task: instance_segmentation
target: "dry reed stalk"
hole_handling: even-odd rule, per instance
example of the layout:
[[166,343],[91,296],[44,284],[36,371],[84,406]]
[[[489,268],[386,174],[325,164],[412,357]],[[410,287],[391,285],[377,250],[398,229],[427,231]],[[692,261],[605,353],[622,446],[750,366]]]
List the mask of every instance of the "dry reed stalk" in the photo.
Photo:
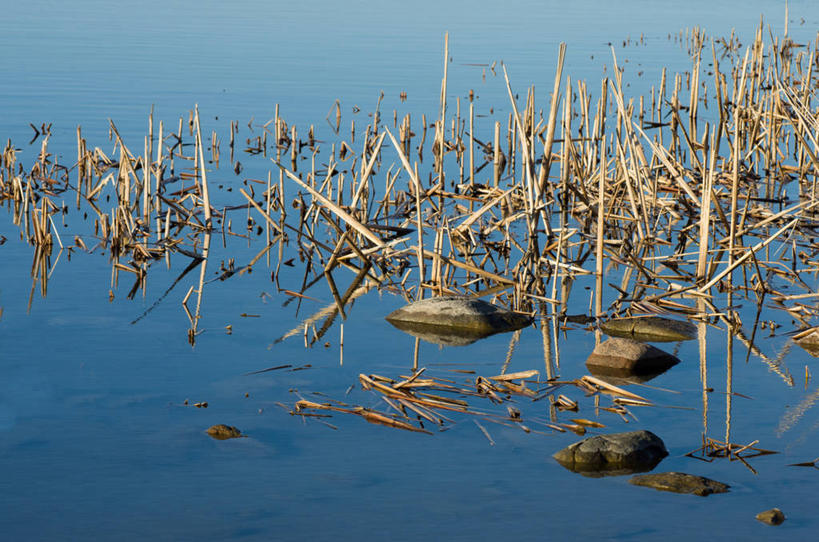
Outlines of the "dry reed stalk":
[[288,177],[311,194],[317,200],[363,236],[369,240],[377,247],[382,247],[384,244],[382,240],[370,230],[349,214],[317,191],[305,183],[292,172],[280,164],[275,163]]
[[509,98],[513,109],[512,113],[519,138],[525,176],[525,183],[527,196],[524,200],[526,205],[527,221],[529,232],[529,243],[536,242],[536,233],[535,235],[537,216],[541,218],[546,232],[549,237],[553,236],[551,226],[543,207],[535,200],[535,183],[532,153],[520,115],[512,91],[505,65],[503,69]]
[[211,210],[207,177],[203,153],[203,147],[199,117],[198,104],[195,108],[196,145],[198,152],[198,157],[201,179],[201,187],[203,206],[203,210],[205,218],[205,226],[208,230],[212,227],[211,216]]
[[[419,272],[419,285],[424,283],[425,277],[425,263],[424,259],[425,253],[423,241],[423,222],[421,216],[421,196],[422,188],[416,172],[410,165],[406,156],[393,135],[388,128],[384,128],[389,137],[400,159],[403,166],[413,183],[415,195],[416,219],[417,236],[418,239],[417,244]],[[418,299],[424,299],[423,288],[419,289]]]
[[758,243],[751,247],[739,258],[707,283],[698,289],[698,293],[705,293],[713,286],[717,283],[726,275],[745,261],[750,258],[759,250],[766,247],[780,235],[795,225],[800,220],[796,217],[765,240]]
[[552,148],[554,141],[554,136],[556,125],[557,109],[559,101],[559,89],[562,78],[562,74],[566,50],[566,42],[561,42],[559,46],[558,57],[554,81],[553,90],[550,103],[549,118],[546,130],[546,140],[544,144],[544,153],[546,157],[546,161],[545,165],[542,169],[539,179],[539,192],[541,193],[545,190],[548,180],[552,162]]
[[246,199],[250,205],[252,205],[262,216],[265,220],[267,224],[275,229],[279,234],[283,234],[283,231],[278,223],[276,223],[262,207],[256,202],[253,199],[245,190],[240,188],[239,191]]
[[[703,162],[709,164],[707,169],[703,170],[703,183],[701,191],[700,216],[699,229],[699,250],[696,274],[699,282],[705,280],[706,276],[706,260],[709,243],[711,204],[711,199],[713,179],[713,174],[716,158],[715,150],[712,146],[709,160]],[[709,153],[708,126],[706,122],[704,153],[706,159]],[[715,130],[711,135],[715,138]]]
[[497,188],[502,172],[500,142],[500,122],[494,122],[493,157],[493,186]]
[[[493,280],[499,284],[514,285],[515,281],[484,270],[480,268],[470,264],[449,258],[443,255],[437,255],[431,251],[425,249],[423,253],[425,257],[433,258],[437,256],[445,264],[460,268],[480,276],[487,279]],[[412,245],[411,249],[417,251],[417,247]]]

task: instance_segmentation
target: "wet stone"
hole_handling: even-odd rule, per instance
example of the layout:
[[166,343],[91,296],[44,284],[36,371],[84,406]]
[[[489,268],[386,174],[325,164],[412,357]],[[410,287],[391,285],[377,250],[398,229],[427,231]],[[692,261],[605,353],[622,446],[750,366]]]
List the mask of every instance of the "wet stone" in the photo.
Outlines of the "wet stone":
[[674,356],[653,346],[626,338],[613,337],[600,343],[586,360],[586,365],[591,370],[596,370],[600,374],[610,374],[614,376],[626,376],[630,374],[660,374],[681,361]]
[[763,511],[756,515],[756,519],[761,522],[771,525],[776,526],[782,524],[786,518],[784,514],[779,508],[774,508],[769,510]]
[[238,438],[242,436],[241,431],[235,427],[222,424],[218,424],[212,426],[206,430],[206,433],[216,440],[224,440],[234,438]]
[[470,298],[449,296],[426,299],[415,302],[398,309],[387,316],[386,320],[396,327],[425,339],[425,335],[431,336],[431,341],[446,344],[449,339],[452,344],[473,342],[479,338],[496,333],[518,330],[532,323],[532,316],[503,309],[481,300]]
[[629,432],[594,436],[575,443],[557,452],[553,456],[562,466],[572,471],[591,476],[605,476],[629,474],[648,471],[654,468],[668,453],[662,440],[650,431],[641,430]]
[[696,327],[690,322],[655,316],[635,317],[617,318],[603,322],[600,327],[603,332],[610,336],[629,338],[641,341],[660,342],[671,342],[695,339],[697,335]]
[[633,485],[653,488],[658,490],[686,494],[692,494],[700,496],[706,496],[716,493],[724,493],[729,491],[730,486],[714,480],[699,476],[675,472],[668,472],[633,476],[629,481]]

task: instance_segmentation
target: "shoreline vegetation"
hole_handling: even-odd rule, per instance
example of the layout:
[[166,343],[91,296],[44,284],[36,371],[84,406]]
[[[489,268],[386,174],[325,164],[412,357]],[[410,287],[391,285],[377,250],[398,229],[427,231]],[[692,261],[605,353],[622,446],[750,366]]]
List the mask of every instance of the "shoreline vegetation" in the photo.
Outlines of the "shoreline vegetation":
[[[793,319],[798,337],[808,337],[816,324],[817,230],[819,223],[819,114],[816,107],[819,37],[807,44],[769,33],[761,21],[750,43],[743,45],[735,35],[714,40],[697,28],[682,37],[693,65],[687,73],[663,73],[647,95],[629,96],[624,91],[620,61],[612,48],[613,76],[592,84],[563,74],[566,45],[561,45],[554,63],[554,84],[545,98],[531,86],[519,96],[503,65],[488,66],[507,88],[509,115],[477,119],[473,92],[453,103],[448,88],[449,42],[445,37],[440,109],[428,117],[381,113],[380,102],[368,123],[346,122],[338,100],[326,118],[336,139],[319,141],[315,128],[288,124],[278,111],[264,124],[249,122],[247,138],[233,120],[227,137],[203,133],[198,107],[172,127],[151,118],[142,149],[128,148],[111,121],[112,152],[87,141],[76,127],[76,159],[63,166],[49,150],[51,126],[32,127],[41,152],[31,165],[19,163],[15,144],[6,141],[0,161],[0,198],[23,241],[33,247],[31,300],[38,285],[45,297],[49,277],[63,254],[105,251],[111,266],[111,295],[125,276],[133,280],[128,298],[144,290],[151,266],[183,257],[188,266],[146,313],[163,300],[187,274],[198,270],[199,280],[182,297],[191,346],[200,332],[203,292],[214,274],[223,281],[266,263],[279,292],[296,300],[311,296],[313,286],[326,285],[333,301],[275,341],[303,335],[306,347],[318,342],[339,318],[347,319],[352,301],[372,290],[390,291],[409,301],[438,296],[481,297],[494,304],[532,315],[543,336],[545,371],[506,372],[506,362],[498,376],[472,378],[465,384],[426,375],[418,363],[418,341],[412,374],[393,377],[361,374],[360,385],[380,395],[392,414],[335,401],[319,403],[301,398],[291,412],[320,419],[328,411],[357,414],[368,421],[426,433],[425,423],[445,427],[453,412],[469,415],[492,443],[480,421],[492,421],[532,431],[508,398],[550,399],[550,420],[535,419],[543,430],[584,432],[604,424],[579,417],[557,422],[557,412],[578,410],[578,402],[557,391],[574,387],[594,401],[594,412],[607,411],[627,421],[632,408],[656,403],[592,375],[562,382],[557,335],[572,328],[572,309],[596,324],[605,319],[658,313],[694,321],[698,331],[704,409],[709,404],[704,333],[709,326],[727,330],[726,432],[723,439],[709,438],[706,419],[700,455],[741,460],[768,450],[730,443],[732,341],[741,343],[789,387],[795,382],[780,356],[767,356],[755,343],[764,328],[776,331],[775,318]],[[235,236],[260,249],[245,265],[209,262],[214,241],[224,250]],[[214,172],[226,169],[241,177],[242,160],[270,160],[267,179],[246,178],[240,187],[213,183]],[[303,268],[302,287],[296,291],[278,283],[281,265]],[[500,413],[471,407],[462,396],[478,397],[504,409]],[[61,228],[79,214],[86,231],[60,235]],[[521,333],[517,330],[509,343],[510,356]]]

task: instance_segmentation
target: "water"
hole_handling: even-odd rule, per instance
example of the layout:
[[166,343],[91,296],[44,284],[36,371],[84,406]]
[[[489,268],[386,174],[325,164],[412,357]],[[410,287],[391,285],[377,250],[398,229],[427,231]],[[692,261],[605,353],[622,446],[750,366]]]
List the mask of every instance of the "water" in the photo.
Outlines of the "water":
[[[179,304],[198,273],[187,276],[148,316],[132,324],[164,292],[185,264],[152,267],[146,292],[127,301],[131,278],[125,273],[113,289],[106,255],[76,253],[57,262],[44,298],[29,275],[33,249],[22,242],[10,220],[2,220],[0,232],[8,241],[0,247],[0,337],[3,377],[0,383],[0,490],[7,498],[0,515],[0,529],[9,540],[98,539],[362,539],[380,535],[393,539],[559,538],[672,539],[695,536],[809,538],[818,526],[813,514],[816,471],[785,467],[817,456],[816,414],[809,407],[816,383],[804,384],[801,373],[813,360],[796,346],[783,359],[796,381],[790,388],[753,354],[745,365],[745,347],[735,347],[734,390],[753,399],[734,397],[732,440],[782,452],[751,460],[756,476],[738,462],[701,462],[683,456],[700,445],[704,422],[696,340],[671,347],[684,362],[650,383],[679,393],[639,388],[637,392],[675,409],[634,409],[640,421],[625,424],[613,414],[599,417],[612,431],[645,428],[662,436],[671,454],[658,469],[692,472],[732,484],[731,494],[700,499],[631,487],[624,478],[589,479],[562,469],[549,455],[579,438],[572,434],[536,435],[485,422],[494,446],[468,418],[443,433],[427,436],[372,425],[350,415],[328,419],[337,429],[295,417],[282,408],[315,391],[359,405],[385,407],[357,386],[359,374],[409,374],[415,342],[382,320],[404,301],[385,291],[360,297],[344,325],[344,365],[340,365],[338,324],[313,348],[305,349],[300,334],[275,345],[274,340],[333,299],[326,288],[308,292],[298,312],[275,287],[263,259],[251,273],[207,284],[199,336],[193,349],[186,342],[187,319]],[[503,79],[470,64],[504,60],[516,91],[534,83],[545,105],[559,42],[569,44],[565,75],[589,81],[593,93],[615,46],[635,96],[657,82],[661,65],[680,71],[691,68],[684,51],[667,36],[699,24],[718,37],[735,27],[748,42],[761,14],[777,35],[785,22],[782,6],[760,1],[720,7],[707,2],[568,5],[521,2],[502,9],[487,3],[295,5],[143,2],[136,7],[86,1],[72,3],[38,2],[5,6],[0,28],[3,81],[0,86],[0,134],[13,139],[28,164],[40,149],[28,124],[53,123],[50,149],[70,163],[78,123],[89,143],[108,149],[108,117],[134,149],[140,150],[150,108],[171,127],[197,103],[203,116],[203,132],[226,134],[229,120],[267,122],[277,102],[287,121],[330,134],[324,118],[336,99],[342,102],[344,122],[366,123],[382,89],[384,118],[394,109],[435,118],[442,73],[443,32],[450,31],[450,107],[475,87],[478,113],[509,112]],[[448,368],[470,369],[487,376],[500,372],[511,336],[502,334],[459,349],[421,344],[420,363],[438,376],[466,379]],[[725,331],[708,330],[709,436],[724,434]],[[561,376],[569,380],[586,373],[583,361],[594,345],[594,335],[578,329],[561,336]],[[212,181],[235,189],[217,196],[236,205],[243,178],[265,179],[271,163],[261,158],[240,157],[246,169],[239,176],[221,170]],[[543,369],[542,336],[532,327],[523,331],[508,370]],[[791,32],[812,41],[819,15],[810,1],[790,3]],[[238,426],[249,438],[215,442],[203,430],[217,422]],[[261,247],[235,239],[219,256],[247,263]],[[752,516],[775,505],[789,518],[777,531],[757,523]],[[304,271],[298,265],[279,274],[282,287],[298,291]],[[760,346],[772,358],[789,344],[781,334]],[[248,376],[244,373],[284,364],[311,368]],[[87,226],[69,217],[64,242]],[[803,404],[804,416],[788,429],[781,424]],[[622,47],[623,40],[643,35],[646,45]],[[342,291],[353,278],[350,273],[337,275]],[[577,416],[593,417],[587,401]],[[207,409],[183,404],[208,401]]]

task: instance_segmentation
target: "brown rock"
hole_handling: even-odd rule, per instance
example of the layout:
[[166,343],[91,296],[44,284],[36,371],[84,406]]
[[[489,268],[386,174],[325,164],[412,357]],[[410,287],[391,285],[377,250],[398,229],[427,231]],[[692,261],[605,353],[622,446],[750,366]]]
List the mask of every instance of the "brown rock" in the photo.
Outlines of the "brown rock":
[[629,482],[634,485],[654,488],[658,490],[702,496],[707,496],[714,493],[724,493],[729,491],[729,486],[723,483],[703,477],[683,473],[673,472],[667,472],[665,473],[656,473],[644,475],[638,475],[631,478]]
[[779,508],[774,508],[769,510],[763,511],[756,515],[756,519],[761,522],[771,525],[776,526],[782,524],[786,518],[784,514]]
[[235,427],[222,424],[218,424],[210,427],[205,431],[213,438],[219,440],[224,440],[232,438],[238,438],[242,436],[241,431]]
[[616,376],[623,376],[627,374],[647,374],[660,373],[677,364],[680,360],[674,356],[653,346],[629,339],[613,337],[599,344],[587,359],[585,364],[590,368],[604,368],[614,371]]

